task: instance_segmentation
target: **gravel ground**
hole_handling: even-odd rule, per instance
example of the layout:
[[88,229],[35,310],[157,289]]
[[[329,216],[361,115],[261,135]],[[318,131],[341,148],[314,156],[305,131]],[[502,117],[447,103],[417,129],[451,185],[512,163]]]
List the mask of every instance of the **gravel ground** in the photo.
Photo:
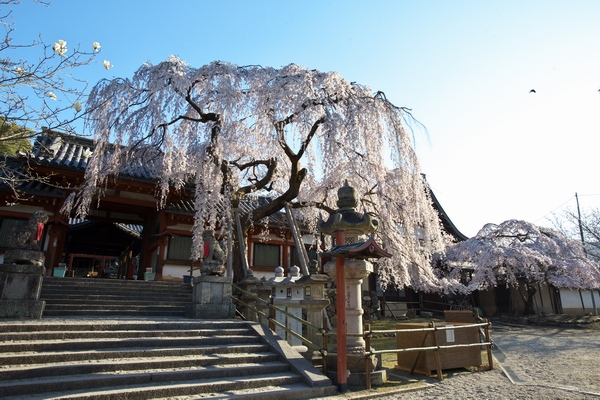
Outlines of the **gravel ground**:
[[426,379],[430,386],[425,389],[386,396],[376,397],[383,400],[402,399],[527,399],[600,399],[600,331],[593,330],[501,325],[497,324],[493,329],[491,336],[496,345],[494,355],[497,362],[494,370],[481,372],[451,371],[446,379],[440,382],[434,379]]

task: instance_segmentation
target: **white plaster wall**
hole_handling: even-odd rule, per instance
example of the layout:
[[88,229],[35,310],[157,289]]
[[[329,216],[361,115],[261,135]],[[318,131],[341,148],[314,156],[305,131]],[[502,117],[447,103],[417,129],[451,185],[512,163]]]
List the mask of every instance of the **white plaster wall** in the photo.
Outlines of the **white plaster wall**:
[[[585,313],[593,312],[592,292],[589,290],[581,290],[581,297],[578,290],[564,289],[560,289],[560,294],[563,311],[564,314],[583,314],[584,312],[581,299],[583,298],[583,305],[585,308]],[[597,289],[593,291],[595,303],[597,308],[600,308],[600,296]]]

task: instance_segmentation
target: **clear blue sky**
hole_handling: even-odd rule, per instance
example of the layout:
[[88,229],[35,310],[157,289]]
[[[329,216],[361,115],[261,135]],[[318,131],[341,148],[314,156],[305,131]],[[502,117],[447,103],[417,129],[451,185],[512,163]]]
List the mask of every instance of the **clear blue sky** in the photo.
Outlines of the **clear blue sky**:
[[197,68],[216,59],[241,65],[256,64],[277,67],[293,63],[325,71],[338,71],[344,78],[384,91],[394,104],[412,109],[413,114],[428,130],[415,132],[422,169],[441,204],[459,230],[471,237],[487,222],[499,223],[514,217],[547,226],[544,217],[553,211],[575,206],[574,194],[578,191],[582,208],[600,206],[600,186],[598,162],[600,121],[600,1],[510,1],[353,1],[304,1],[101,0],[54,0],[49,8],[26,0],[14,10],[17,39],[32,39],[40,32],[47,43],[65,39],[71,48],[78,43],[88,47],[95,40],[103,45],[99,61],[107,59],[115,66],[108,72],[99,65],[81,72],[81,77],[93,83],[103,77],[130,77],[143,62],[160,63],[173,53]]

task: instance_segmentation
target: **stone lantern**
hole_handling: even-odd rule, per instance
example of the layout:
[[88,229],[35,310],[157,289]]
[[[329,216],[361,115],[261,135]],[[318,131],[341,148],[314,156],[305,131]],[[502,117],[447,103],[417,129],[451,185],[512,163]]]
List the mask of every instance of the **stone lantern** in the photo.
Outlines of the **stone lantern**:
[[338,190],[338,212],[331,215],[327,221],[320,220],[318,225],[321,232],[335,237],[335,246],[321,255],[332,257],[336,260],[324,263],[324,271],[335,280],[336,287],[337,353],[337,371],[338,390],[343,391],[347,390],[347,374],[340,371],[348,371],[352,375],[358,376],[364,373],[365,369],[364,357],[352,357],[346,359],[347,355],[365,356],[365,343],[362,337],[363,332],[362,283],[364,278],[374,271],[373,266],[367,259],[372,258],[390,257],[389,253],[385,252],[370,235],[376,231],[379,225],[370,215],[356,212],[358,202],[355,189],[346,184]]

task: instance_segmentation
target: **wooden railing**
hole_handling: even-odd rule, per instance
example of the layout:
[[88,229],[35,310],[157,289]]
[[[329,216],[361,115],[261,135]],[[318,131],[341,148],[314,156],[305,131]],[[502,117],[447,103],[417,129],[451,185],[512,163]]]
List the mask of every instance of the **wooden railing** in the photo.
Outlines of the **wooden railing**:
[[[447,349],[475,347],[487,347],[488,370],[493,369],[493,362],[492,351],[493,343],[490,337],[491,323],[485,320],[479,323],[444,326],[437,326],[432,321],[429,327],[404,329],[384,330],[372,330],[370,324],[365,324],[363,334],[348,334],[348,336],[362,336],[365,342],[365,355],[358,355],[348,354],[347,357],[364,357],[365,361],[366,385],[367,389],[371,389],[372,357],[388,353],[419,352],[411,371],[412,374],[419,358],[424,352],[433,351],[436,363],[437,378],[442,381],[442,367],[439,356],[440,352]],[[310,349],[319,353],[322,358],[322,372],[328,375],[327,356],[336,357],[337,353],[328,351],[329,336],[336,337],[336,331],[324,328],[327,324],[324,317],[323,326],[315,326],[308,321],[289,313],[283,308],[277,306],[233,284],[235,290],[251,298],[255,303],[259,303],[271,310],[268,314],[259,309],[253,304],[244,301],[232,295],[233,301],[241,305],[267,320],[271,329],[275,326],[281,327],[287,334],[299,338],[303,345]],[[371,341],[374,335],[383,334],[394,334],[420,331],[426,333],[421,346],[408,348],[380,350],[371,350]],[[481,342],[481,335],[478,334],[479,342],[448,345],[437,345],[435,338],[435,332],[451,329],[456,329],[477,328],[484,338]],[[276,320],[272,315],[275,310],[291,318],[300,322],[305,326],[314,328],[322,338],[320,344],[315,343]],[[425,346],[426,340],[429,334],[432,334],[434,346]],[[248,316],[241,315],[245,320]]]

